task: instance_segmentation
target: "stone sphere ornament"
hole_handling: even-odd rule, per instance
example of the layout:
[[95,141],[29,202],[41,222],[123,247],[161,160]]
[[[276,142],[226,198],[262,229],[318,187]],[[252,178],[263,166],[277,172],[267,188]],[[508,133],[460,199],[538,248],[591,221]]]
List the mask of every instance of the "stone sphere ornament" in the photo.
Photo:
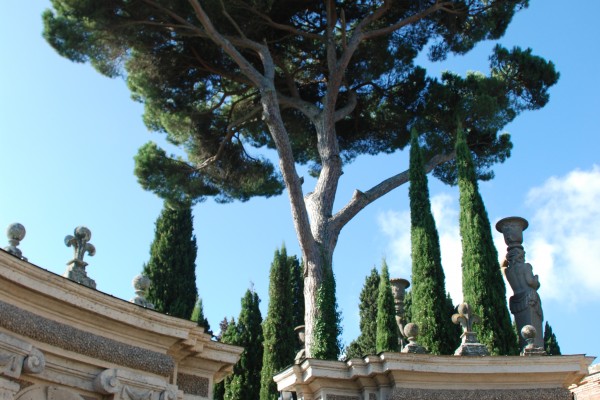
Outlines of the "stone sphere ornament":
[[409,340],[412,339],[414,340],[419,334],[419,328],[417,324],[413,323],[408,323],[404,328],[404,333],[405,335]]
[[9,225],[6,232],[8,239],[9,245],[3,249],[13,255],[23,260],[27,261],[27,258],[23,257],[21,250],[17,247],[26,235],[26,231],[24,226],[19,223],[14,223]]

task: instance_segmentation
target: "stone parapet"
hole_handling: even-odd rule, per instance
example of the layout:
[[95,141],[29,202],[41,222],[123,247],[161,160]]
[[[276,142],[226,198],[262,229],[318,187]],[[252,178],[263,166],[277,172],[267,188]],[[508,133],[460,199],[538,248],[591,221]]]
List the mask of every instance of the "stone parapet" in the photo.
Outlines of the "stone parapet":
[[111,296],[52,273],[0,249],[0,400],[117,400],[199,400],[212,398],[212,386],[230,373],[242,352],[242,348],[212,341],[211,336],[194,322],[172,317]]
[[581,355],[545,357],[521,357],[517,356],[483,357],[439,356],[424,354],[383,353],[359,359],[352,359],[345,362],[308,359],[283,371],[274,377],[280,392],[297,392],[299,400],[331,399],[335,396],[346,396],[372,400],[382,400],[408,398],[415,399],[516,399],[570,399],[569,387],[579,382],[587,373],[587,368],[594,358]]

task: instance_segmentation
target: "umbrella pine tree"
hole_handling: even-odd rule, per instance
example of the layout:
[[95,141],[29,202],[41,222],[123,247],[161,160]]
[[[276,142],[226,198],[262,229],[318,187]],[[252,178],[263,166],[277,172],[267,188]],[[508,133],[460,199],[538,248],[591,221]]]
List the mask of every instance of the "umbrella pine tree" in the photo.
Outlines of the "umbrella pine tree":
[[464,300],[471,306],[474,313],[480,316],[481,322],[474,327],[478,334],[479,342],[486,345],[492,355],[514,355],[518,354],[517,338],[512,327],[506,300],[506,289],[501,273],[497,251],[493,242],[490,223],[482,198],[479,192],[476,173],[465,132],[460,127],[457,131],[456,148],[456,161],[458,169],[458,182],[460,197],[460,230],[462,245],[462,284]]

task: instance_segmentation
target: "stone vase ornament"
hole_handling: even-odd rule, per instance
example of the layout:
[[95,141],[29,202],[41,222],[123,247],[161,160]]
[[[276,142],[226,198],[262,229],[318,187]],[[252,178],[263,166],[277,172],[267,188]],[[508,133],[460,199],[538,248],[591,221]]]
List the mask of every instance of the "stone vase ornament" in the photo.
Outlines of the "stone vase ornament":
[[300,325],[296,327],[295,326],[294,330],[298,335],[299,340],[302,345],[302,347],[297,353],[295,357],[295,363],[299,363],[306,358],[305,343],[305,325]]
[[[496,229],[503,234],[507,249],[506,261],[502,264],[502,271],[514,293],[509,300],[509,308],[514,316],[518,332],[521,332],[526,325],[532,325],[539,334],[535,336],[534,345],[543,348],[543,312],[540,298],[537,291],[540,285],[538,276],[533,274],[533,270],[531,264],[525,262],[525,252],[522,245],[523,239],[523,231],[527,229],[529,223],[522,217],[507,217],[497,222]],[[519,344],[521,350],[527,345],[527,341],[520,335]]]

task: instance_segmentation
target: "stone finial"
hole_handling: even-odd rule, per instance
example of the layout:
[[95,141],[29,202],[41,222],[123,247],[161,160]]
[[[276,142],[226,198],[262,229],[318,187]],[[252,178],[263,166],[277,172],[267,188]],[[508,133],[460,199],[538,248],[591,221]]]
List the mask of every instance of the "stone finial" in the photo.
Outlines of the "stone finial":
[[417,343],[417,338],[419,334],[419,328],[417,324],[413,323],[407,323],[404,327],[403,332],[404,336],[408,339],[408,344],[400,351],[403,353],[409,353],[424,354],[428,351],[422,346]]
[[95,256],[95,248],[89,241],[91,238],[91,231],[82,225],[74,229],[74,236],[68,234],[65,238],[65,245],[69,247],[73,246],[74,250],[74,258],[67,263],[67,271],[62,275],[69,279],[95,289],[96,285],[95,281],[87,276],[85,268],[88,264],[83,259],[86,252],[91,256]]
[[299,363],[300,362],[306,358],[305,347],[305,325],[300,325],[296,327],[295,326],[294,330],[298,335],[299,340],[302,346],[302,347],[297,353],[295,357],[295,363]]
[[537,331],[535,327],[531,325],[526,325],[520,330],[521,335],[527,344],[523,349],[521,356],[543,356],[547,355],[543,347],[539,347],[535,345],[537,335]]
[[27,262],[27,258],[23,256],[21,250],[17,247],[26,235],[26,231],[24,226],[19,223],[14,223],[9,225],[6,232],[9,242],[9,246],[4,247],[4,250],[13,255]]
[[463,303],[458,306],[457,314],[452,315],[452,322],[455,324],[460,324],[463,330],[463,334],[461,336],[462,341],[460,347],[455,351],[455,355],[462,356],[483,356],[490,355],[485,345],[478,342],[477,335],[473,330],[473,324],[480,322],[480,317],[472,313],[471,307],[467,303]]
[[151,282],[148,276],[140,274],[133,278],[132,282],[135,292],[136,296],[129,301],[133,303],[149,309],[154,309],[154,304],[146,299],[147,290],[149,289]]

